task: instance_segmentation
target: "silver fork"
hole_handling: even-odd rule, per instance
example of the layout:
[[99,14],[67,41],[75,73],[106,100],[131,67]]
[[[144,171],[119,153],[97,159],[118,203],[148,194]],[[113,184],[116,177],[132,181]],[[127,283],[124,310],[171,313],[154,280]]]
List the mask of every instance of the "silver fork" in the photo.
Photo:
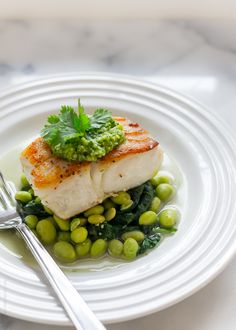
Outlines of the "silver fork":
[[68,315],[77,329],[82,330],[105,330],[105,328],[88,306],[68,279],[60,269],[44,247],[37,238],[22,220],[16,209],[16,202],[14,198],[15,188],[13,184],[5,181],[1,171],[0,174],[0,229],[5,229],[14,228],[19,232],[30,249],[57,295]]

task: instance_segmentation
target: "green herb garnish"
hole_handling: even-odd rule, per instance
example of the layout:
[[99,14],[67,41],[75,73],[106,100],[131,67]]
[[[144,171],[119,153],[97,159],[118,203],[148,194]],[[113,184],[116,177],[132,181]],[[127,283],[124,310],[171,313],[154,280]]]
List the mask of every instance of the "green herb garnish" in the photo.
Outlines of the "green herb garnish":
[[124,128],[111,117],[111,112],[105,109],[97,109],[92,116],[88,116],[85,111],[79,100],[78,101],[78,112],[75,111],[73,107],[67,106],[62,106],[58,115],[50,115],[48,118],[48,122],[41,131],[41,135],[51,148],[52,152],[57,156],[72,161],[94,161],[102,157],[112,150],[125,140],[123,129]]

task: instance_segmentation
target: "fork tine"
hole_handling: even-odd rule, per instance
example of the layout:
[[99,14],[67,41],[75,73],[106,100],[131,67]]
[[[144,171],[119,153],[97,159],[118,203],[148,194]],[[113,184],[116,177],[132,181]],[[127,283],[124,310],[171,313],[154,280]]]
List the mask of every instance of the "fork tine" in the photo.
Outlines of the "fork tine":
[[6,209],[11,209],[13,206],[11,201],[8,197],[8,196],[2,188],[0,188],[0,199],[3,209],[8,210]]
[[13,182],[9,181],[7,181],[6,184],[9,190],[9,194],[10,193],[13,200],[14,204],[16,204],[15,195],[15,194],[17,191],[17,190]]
[[7,205],[3,196],[1,189],[0,190],[0,206],[2,206],[2,209],[5,210],[7,209]]
[[[2,198],[0,199],[3,199],[8,206],[9,204],[10,201],[10,206],[15,206],[16,203],[14,197],[15,189],[12,188],[10,184],[6,182],[1,171],[0,172],[0,185],[1,185],[3,189],[1,195]],[[7,196],[5,196],[6,193]],[[4,193],[5,191],[5,194]]]

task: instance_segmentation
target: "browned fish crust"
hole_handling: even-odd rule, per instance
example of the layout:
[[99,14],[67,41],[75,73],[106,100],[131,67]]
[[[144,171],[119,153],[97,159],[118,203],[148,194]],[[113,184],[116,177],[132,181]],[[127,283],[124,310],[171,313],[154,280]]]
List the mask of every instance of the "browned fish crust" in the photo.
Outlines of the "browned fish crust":
[[142,153],[153,149],[160,144],[149,136],[149,132],[143,129],[139,124],[132,122],[128,119],[123,117],[115,117],[115,120],[123,126],[126,140],[116,148],[106,155],[100,160],[103,162],[109,162],[119,160],[124,157],[128,155]]
[[[21,152],[21,159],[26,158],[29,162],[34,167],[31,173],[33,180],[33,184],[38,188],[42,188],[55,187],[63,181],[63,179],[82,172],[86,168],[90,166],[90,162],[72,162],[64,160],[53,155],[50,148],[44,140],[40,136]],[[99,160],[105,165],[109,163],[117,161],[129,155],[143,153],[153,149],[158,146],[158,142],[151,138],[146,130],[140,127],[140,125],[129,120],[123,117],[114,117],[116,121],[120,123],[124,128],[125,135],[126,139],[124,143],[123,143]]]

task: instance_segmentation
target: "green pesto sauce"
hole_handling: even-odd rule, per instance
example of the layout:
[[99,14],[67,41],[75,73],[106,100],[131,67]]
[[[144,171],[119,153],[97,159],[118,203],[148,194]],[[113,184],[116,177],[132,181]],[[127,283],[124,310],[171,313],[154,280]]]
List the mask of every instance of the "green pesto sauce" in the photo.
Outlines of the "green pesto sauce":
[[124,142],[125,138],[123,127],[111,118],[104,126],[99,129],[94,130],[87,133],[83,136],[78,136],[62,144],[54,145],[56,146],[51,145],[51,149],[55,155],[61,158],[72,161],[95,161],[100,158],[104,156],[111,151],[120,144]]
[[50,147],[54,155],[70,161],[95,161],[104,156],[120,144],[125,141],[125,135],[122,126],[112,118],[111,112],[105,109],[99,108],[90,116],[87,115],[83,107],[78,99],[78,111],[76,112],[74,108],[70,106],[62,106],[58,115],[50,115],[47,122],[41,131],[41,135]]

